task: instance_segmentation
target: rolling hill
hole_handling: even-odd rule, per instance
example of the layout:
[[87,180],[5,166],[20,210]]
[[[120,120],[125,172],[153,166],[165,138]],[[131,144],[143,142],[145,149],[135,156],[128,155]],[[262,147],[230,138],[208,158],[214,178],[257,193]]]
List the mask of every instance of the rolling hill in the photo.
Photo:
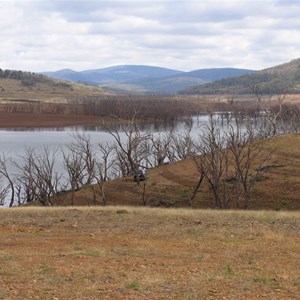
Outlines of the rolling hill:
[[94,86],[89,86],[85,84],[76,83],[68,81],[51,78],[41,74],[12,70],[4,70],[0,69],[0,102],[11,101],[36,101],[59,102],[66,102],[68,97],[71,95],[99,95],[108,94],[99,88]]
[[270,93],[286,92],[295,93],[300,93],[300,59],[295,59],[290,62],[269,68],[250,74],[220,80],[202,85],[197,85],[178,92],[181,94],[193,95],[202,94],[218,94],[231,93],[239,91],[241,93],[248,93],[250,84],[251,85],[259,84],[261,92]]
[[117,82],[128,82],[134,80],[149,78],[160,78],[180,74],[185,72],[175,70],[157,67],[138,65],[122,65],[120,66],[116,66],[100,69],[89,70],[78,72],[69,69],[61,70],[53,72],[43,72],[43,74],[51,77],[79,82],[93,83],[99,85],[99,84]]
[[179,91],[198,84],[202,84],[225,78],[246,74],[250,74],[254,72],[253,70],[226,68],[205,69],[195,70],[190,72],[186,72],[164,68],[140,65],[124,65],[122,66],[117,66],[101,69],[90,70],[78,72],[71,70],[62,70],[54,72],[44,72],[45,75],[57,78],[74,81],[75,82],[84,82],[100,86],[105,90],[110,92],[126,94],[131,94],[135,93],[142,94],[175,94]]

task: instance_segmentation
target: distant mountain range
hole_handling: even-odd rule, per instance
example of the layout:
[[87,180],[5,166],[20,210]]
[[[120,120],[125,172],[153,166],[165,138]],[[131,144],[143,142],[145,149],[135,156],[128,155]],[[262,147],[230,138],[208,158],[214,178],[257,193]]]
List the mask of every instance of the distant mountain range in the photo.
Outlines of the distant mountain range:
[[252,73],[236,77],[226,78],[209,83],[195,85],[178,92],[179,94],[196,95],[203,94],[201,95],[214,94],[223,94],[236,92],[243,93],[249,93],[250,91],[249,85],[259,85],[260,92],[269,93],[300,93],[300,58],[283,64]]
[[78,72],[73,70],[67,69],[51,72],[42,72],[42,74],[55,78],[77,82],[82,82],[98,86],[107,91],[112,93],[141,94],[175,94],[180,91],[195,86],[201,85],[223,79],[235,77],[247,74],[254,74],[254,70],[230,68],[224,68],[202,69],[189,72],[157,67],[141,65],[123,65],[100,69],[89,70]]

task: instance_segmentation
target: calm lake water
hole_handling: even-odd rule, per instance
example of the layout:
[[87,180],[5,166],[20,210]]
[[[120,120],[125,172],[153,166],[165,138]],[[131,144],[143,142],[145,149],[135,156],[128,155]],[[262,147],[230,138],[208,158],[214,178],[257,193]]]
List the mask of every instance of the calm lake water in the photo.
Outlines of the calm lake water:
[[[33,149],[37,155],[45,147],[59,150],[56,154],[55,169],[60,173],[64,173],[62,151],[58,149],[63,149],[73,141],[74,141],[74,137],[77,133],[84,134],[90,137],[91,144],[95,147],[99,144],[111,143],[115,142],[113,136],[106,132],[104,127],[99,126],[78,126],[74,127],[48,128],[12,128],[0,129],[0,155],[12,160],[21,166],[24,161],[24,157],[28,149]],[[155,124],[145,124],[140,127],[141,132],[153,133],[154,135],[166,132],[171,128],[171,125],[163,124],[159,125]],[[193,118],[194,122],[191,131],[191,136],[196,139],[201,133],[200,128],[209,121],[208,115],[202,115]],[[178,122],[174,129],[174,134],[183,134],[187,127],[185,122]],[[112,125],[112,129],[117,130],[122,138],[126,138],[125,134],[121,127],[117,125]],[[8,163],[9,173],[14,174],[16,169],[14,165]],[[219,122],[218,127],[223,128]]]
[[[12,157],[23,155],[28,147],[38,150],[46,146],[52,148],[63,148],[73,140],[73,136],[77,133],[89,135],[92,143],[92,144],[97,145],[98,143],[113,142],[114,140],[110,134],[106,132],[104,128],[100,126],[78,126],[74,127],[46,128],[14,128],[0,129],[0,153]],[[140,127],[141,132],[150,132],[156,134],[166,132],[170,126],[166,125],[161,125],[147,124]],[[194,124],[191,133],[195,138],[199,133],[199,127],[208,122],[208,115],[194,117]],[[184,122],[179,122],[175,128],[175,133],[179,133],[183,132],[185,127]],[[125,136],[120,126],[116,125],[111,125],[119,130],[121,136]]]

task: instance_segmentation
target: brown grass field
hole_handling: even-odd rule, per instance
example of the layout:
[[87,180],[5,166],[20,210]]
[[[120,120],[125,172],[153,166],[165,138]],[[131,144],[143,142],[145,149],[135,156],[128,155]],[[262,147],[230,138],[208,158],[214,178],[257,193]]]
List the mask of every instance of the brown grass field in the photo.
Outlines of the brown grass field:
[[32,86],[26,86],[22,85],[21,81],[17,80],[4,78],[0,78],[0,103],[5,102],[12,102],[21,100],[34,101],[48,102],[61,103],[66,103],[69,97],[79,94],[80,95],[103,95],[108,94],[99,88],[88,85],[53,79],[49,80],[49,82],[38,82]]
[[170,209],[115,207],[85,207],[59,208],[17,208],[0,210],[0,299],[12,300],[19,299],[259,299],[299,299],[300,291],[300,212],[233,211]]

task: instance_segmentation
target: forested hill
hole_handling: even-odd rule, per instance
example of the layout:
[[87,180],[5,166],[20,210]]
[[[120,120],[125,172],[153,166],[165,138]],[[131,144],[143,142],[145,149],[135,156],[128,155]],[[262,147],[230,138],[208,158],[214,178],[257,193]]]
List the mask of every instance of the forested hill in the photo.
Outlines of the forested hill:
[[54,80],[44,75],[36,73],[28,72],[17,70],[7,70],[9,69],[2,70],[0,67],[0,79],[9,79],[20,80],[24,86],[32,86],[36,84],[36,83],[43,82],[52,83],[55,81]]
[[205,94],[220,94],[236,92],[245,93],[249,92],[249,85],[259,84],[261,92],[270,93],[286,92],[293,93],[300,93],[300,58],[287,63],[270,68],[265,69],[254,73],[220,80],[214,82],[201,85],[197,85],[178,92],[180,94],[194,95]]

